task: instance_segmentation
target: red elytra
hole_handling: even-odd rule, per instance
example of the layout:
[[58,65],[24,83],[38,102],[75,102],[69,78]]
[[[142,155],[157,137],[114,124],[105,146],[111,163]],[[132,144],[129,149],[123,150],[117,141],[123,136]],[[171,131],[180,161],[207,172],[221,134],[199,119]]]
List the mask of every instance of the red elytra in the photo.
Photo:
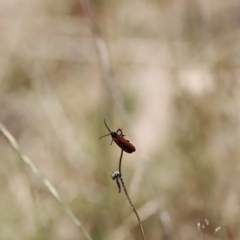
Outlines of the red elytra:
[[[107,125],[105,121],[105,119],[104,118],[104,123],[108,130],[109,130],[110,134],[105,135],[99,138],[99,140],[104,137],[107,136],[111,135],[112,139],[111,145],[113,141],[124,151],[128,153],[130,153],[135,152],[136,148],[128,141],[130,140],[125,139],[121,129],[119,129],[115,132],[111,132],[111,131]],[[121,133],[118,133],[119,132]]]

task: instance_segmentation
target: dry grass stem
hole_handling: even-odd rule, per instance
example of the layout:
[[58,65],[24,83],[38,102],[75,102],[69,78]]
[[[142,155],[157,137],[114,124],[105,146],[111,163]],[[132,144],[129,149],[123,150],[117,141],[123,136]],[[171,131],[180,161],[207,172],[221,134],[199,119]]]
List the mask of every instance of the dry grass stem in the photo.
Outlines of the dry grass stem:
[[93,12],[89,2],[88,0],[79,0],[85,15],[88,20],[91,27],[91,28],[95,42],[97,51],[100,61],[101,68],[103,76],[103,80],[106,87],[108,91],[115,103],[122,116],[127,123],[129,122],[125,110],[124,110],[122,98],[119,93],[117,89],[113,83],[112,71],[111,66],[109,54],[106,43],[103,37],[99,28]]
[[44,176],[36,166],[24,153],[15,139],[7,129],[0,123],[0,131],[7,141],[8,141],[10,145],[15,151],[19,157],[32,171],[41,181],[53,196],[57,201],[63,208],[64,210],[71,219],[76,226],[80,229],[87,240],[92,240],[92,239],[87,231],[82,225],[69,208],[64,202],[55,188],[50,182],[47,178],[44,177]]

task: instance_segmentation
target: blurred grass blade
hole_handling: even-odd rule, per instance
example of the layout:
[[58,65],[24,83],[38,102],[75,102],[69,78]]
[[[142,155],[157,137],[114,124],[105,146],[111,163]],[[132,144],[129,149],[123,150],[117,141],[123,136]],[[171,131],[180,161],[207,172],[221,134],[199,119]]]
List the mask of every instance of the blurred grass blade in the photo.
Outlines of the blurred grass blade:
[[64,202],[55,188],[44,176],[39,170],[36,166],[23,152],[19,145],[15,139],[7,129],[0,123],[0,131],[10,144],[22,161],[31,168],[32,172],[39,178],[54,197],[61,205],[62,206],[64,210],[72,220],[76,226],[80,229],[87,240],[92,240],[92,239],[89,234],[82,225],[72,212]]

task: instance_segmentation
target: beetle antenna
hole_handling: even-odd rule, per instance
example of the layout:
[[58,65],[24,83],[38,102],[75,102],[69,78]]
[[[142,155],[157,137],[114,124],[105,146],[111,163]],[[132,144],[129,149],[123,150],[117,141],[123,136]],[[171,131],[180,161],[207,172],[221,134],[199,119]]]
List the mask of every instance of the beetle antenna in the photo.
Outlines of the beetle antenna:
[[107,125],[105,120],[104,118],[104,123],[108,130],[109,130],[109,131],[111,135],[111,131]]
[[110,134],[104,135],[99,138],[99,140],[104,137],[111,135],[111,132]]
[[[103,135],[103,136],[99,138],[99,140],[104,137],[107,136],[111,135],[112,133],[108,126],[107,125],[105,120],[104,118],[104,123],[106,127],[110,133],[111,134]],[[111,144],[112,144],[112,143],[111,142]]]

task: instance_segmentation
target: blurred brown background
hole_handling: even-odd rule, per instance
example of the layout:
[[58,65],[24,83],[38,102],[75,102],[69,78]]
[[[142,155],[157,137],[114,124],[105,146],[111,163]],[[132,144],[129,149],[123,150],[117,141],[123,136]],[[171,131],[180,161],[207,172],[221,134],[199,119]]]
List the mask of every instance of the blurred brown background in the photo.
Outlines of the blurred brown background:
[[[208,220],[205,239],[210,239],[216,227],[223,227],[213,236],[218,239],[239,239],[240,211],[239,116],[240,88],[240,4],[238,0],[221,1],[191,0],[170,1],[162,0],[136,1],[96,0],[90,2],[97,22],[108,47],[112,69],[112,91],[104,80],[98,53],[89,21],[78,1],[2,0],[0,6],[0,120],[16,138],[24,151],[52,183],[94,240],[141,239],[139,228],[124,194],[118,194],[116,184],[109,178],[112,171],[117,170],[120,150],[115,144],[110,146],[110,137],[98,141],[99,137],[108,133],[103,123],[104,117],[112,131],[122,127],[127,137],[136,147],[137,151],[133,154],[124,154],[123,171],[125,182],[134,203],[139,211],[147,239],[153,239],[202,239],[196,224]],[[11,148],[1,136],[0,141],[0,156],[1,160],[0,175],[1,192],[0,211],[0,239],[63,240],[85,239],[81,233],[39,180],[18,158]]]

